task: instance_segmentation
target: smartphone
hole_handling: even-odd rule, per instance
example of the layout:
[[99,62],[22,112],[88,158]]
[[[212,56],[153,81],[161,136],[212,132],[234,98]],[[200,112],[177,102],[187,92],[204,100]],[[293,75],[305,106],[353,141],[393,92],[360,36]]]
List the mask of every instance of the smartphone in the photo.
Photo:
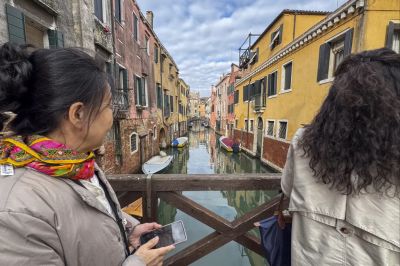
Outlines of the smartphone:
[[159,241],[154,248],[159,248],[171,245],[173,245],[181,243],[187,240],[187,237],[185,229],[183,222],[181,220],[168,224],[158,229],[156,229],[150,232],[143,234],[140,238],[141,245],[145,244],[147,242],[157,236],[159,237]]

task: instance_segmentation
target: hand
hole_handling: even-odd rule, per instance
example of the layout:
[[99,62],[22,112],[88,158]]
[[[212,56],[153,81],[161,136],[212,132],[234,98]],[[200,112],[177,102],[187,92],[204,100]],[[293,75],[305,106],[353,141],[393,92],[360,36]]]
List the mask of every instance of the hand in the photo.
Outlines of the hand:
[[175,248],[175,246],[171,245],[169,246],[156,249],[152,249],[158,242],[160,237],[156,237],[139,247],[135,254],[137,256],[143,260],[147,266],[162,266],[164,257],[166,253],[167,253]]
[[154,222],[152,223],[146,223],[135,226],[129,237],[129,241],[130,245],[136,248],[139,246],[140,246],[140,236],[144,234],[153,230],[158,229],[162,227],[161,225]]

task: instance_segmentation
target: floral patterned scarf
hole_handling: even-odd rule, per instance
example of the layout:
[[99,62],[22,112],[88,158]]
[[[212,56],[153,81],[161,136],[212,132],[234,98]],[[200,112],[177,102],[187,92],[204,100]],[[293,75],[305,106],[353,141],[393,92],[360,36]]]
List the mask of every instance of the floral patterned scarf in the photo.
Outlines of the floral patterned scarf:
[[24,138],[20,136],[13,136],[0,140],[0,164],[10,164],[16,167],[28,167],[50,176],[63,178],[67,178],[75,180],[90,179],[94,174],[95,169],[94,168],[95,162],[93,153],[81,153],[73,150],[67,147],[63,144],[42,136],[36,135]]

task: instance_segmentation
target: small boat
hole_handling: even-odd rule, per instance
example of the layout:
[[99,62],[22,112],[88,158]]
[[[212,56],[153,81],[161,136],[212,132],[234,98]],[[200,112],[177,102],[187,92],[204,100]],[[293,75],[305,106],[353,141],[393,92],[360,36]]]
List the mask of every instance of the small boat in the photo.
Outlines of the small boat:
[[240,145],[236,143],[230,138],[223,136],[222,135],[219,139],[220,144],[226,151],[230,152],[234,152],[236,153],[240,151]]
[[174,139],[171,144],[172,147],[184,147],[188,142],[188,138],[186,137],[181,137]]
[[159,152],[164,154],[154,156],[149,160],[142,165],[142,170],[144,174],[152,174],[160,172],[167,169],[170,164],[171,164],[173,157],[174,156],[168,155],[167,155],[163,152]]

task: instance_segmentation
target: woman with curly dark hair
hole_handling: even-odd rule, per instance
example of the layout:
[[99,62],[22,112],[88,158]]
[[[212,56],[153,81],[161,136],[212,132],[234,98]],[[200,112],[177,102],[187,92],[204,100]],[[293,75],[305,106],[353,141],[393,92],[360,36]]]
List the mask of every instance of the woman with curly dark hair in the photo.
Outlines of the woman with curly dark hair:
[[290,147],[282,178],[282,190],[290,199],[289,210],[293,213],[292,242],[292,265],[400,265],[400,55],[388,49],[383,48],[350,55],[341,63],[335,73],[335,80],[319,112],[311,123],[297,131]]

